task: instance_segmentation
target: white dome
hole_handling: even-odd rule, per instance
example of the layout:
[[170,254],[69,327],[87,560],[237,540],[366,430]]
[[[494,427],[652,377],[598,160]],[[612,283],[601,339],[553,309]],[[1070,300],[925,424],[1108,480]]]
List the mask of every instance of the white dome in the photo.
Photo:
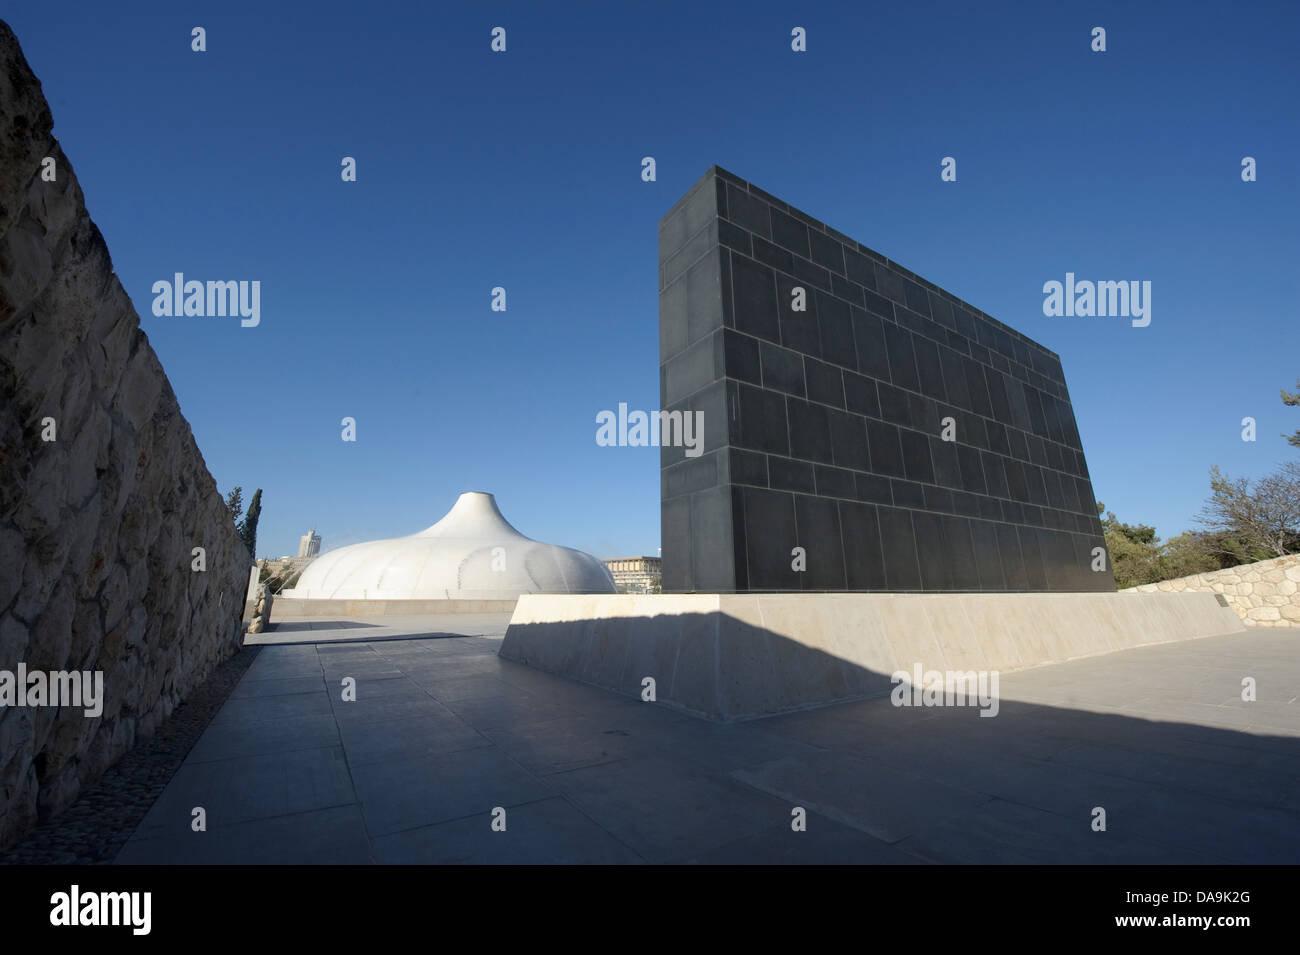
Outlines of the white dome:
[[603,563],[591,555],[569,548],[536,542],[520,534],[501,514],[492,494],[469,491],[461,495],[450,512],[433,526],[410,536],[349,545],[322,554],[307,567],[294,588],[281,595],[288,598],[381,599],[513,599],[525,593],[615,593],[613,578]]

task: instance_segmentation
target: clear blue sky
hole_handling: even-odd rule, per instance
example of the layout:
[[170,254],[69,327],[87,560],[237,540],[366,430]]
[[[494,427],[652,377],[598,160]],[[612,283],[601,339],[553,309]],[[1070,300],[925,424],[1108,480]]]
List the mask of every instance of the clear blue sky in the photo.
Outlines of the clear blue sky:
[[[799,206],[1060,353],[1098,497],[1124,520],[1155,524],[1163,537],[1188,529],[1206,494],[1209,466],[1258,477],[1295,452],[1278,436],[1300,426],[1277,392],[1300,377],[1300,323],[1297,319],[1297,49],[1300,3],[710,3],[694,2],[330,3],[103,3],[98,0],[4,9],[51,103],[58,135],[218,485],[265,489],[258,553],[296,553],[297,538],[315,525],[326,547],[417,531],[442,516],[462,490],[490,490],[522,533],[607,556],[656,552],[659,542],[658,450],[597,447],[595,415],[604,408],[657,408],[657,221],[714,162]],[[261,326],[241,329],[237,319],[154,318],[151,285],[180,271],[193,278],[261,281]],[[1121,319],[1044,317],[1042,284],[1070,271],[1082,278],[1151,280],[1153,313],[1147,329]],[[941,157],[957,158],[958,182],[939,181]],[[808,29],[808,53],[790,52],[792,27]],[[341,157],[357,157],[358,182],[340,181]],[[206,27],[208,52],[190,52],[190,29]],[[1241,157],[1258,159],[1258,182],[1241,182]],[[507,53],[489,51],[492,27],[507,28]],[[1108,52],[1090,51],[1091,27],[1106,27]],[[507,288],[508,312],[490,311],[490,289]],[[342,417],[358,419],[358,442],[340,441]],[[658,182],[641,182],[640,159],[657,159]],[[1240,420],[1258,419],[1258,443],[1242,442]]]

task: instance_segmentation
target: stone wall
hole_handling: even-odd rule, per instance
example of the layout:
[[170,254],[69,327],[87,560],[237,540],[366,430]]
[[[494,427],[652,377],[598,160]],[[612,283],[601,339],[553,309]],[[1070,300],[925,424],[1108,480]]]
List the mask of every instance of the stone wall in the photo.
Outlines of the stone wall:
[[[103,714],[89,719],[82,708],[8,705],[0,706],[0,848],[14,841],[39,819],[66,806],[136,742],[152,733],[184,697],[241,645],[241,613],[251,562],[131,302],[115,276],[106,243],[88,216],[74,172],[52,134],[52,114],[10,28],[0,21],[0,671],[103,671]],[[192,571],[194,547],[206,548],[206,571]],[[42,178],[46,157],[53,158],[53,182]]]
[[1300,555],[1289,555],[1255,563],[1129,588],[1123,593],[1177,592],[1198,591],[1220,594],[1243,621],[1253,626],[1272,627],[1300,626]]

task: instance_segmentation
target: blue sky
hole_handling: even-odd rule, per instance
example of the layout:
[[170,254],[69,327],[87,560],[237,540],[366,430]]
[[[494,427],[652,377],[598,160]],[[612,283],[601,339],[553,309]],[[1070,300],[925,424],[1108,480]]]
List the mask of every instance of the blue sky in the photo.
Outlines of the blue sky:
[[[1206,495],[1210,465],[1257,477],[1295,453],[1279,435],[1300,428],[1300,413],[1278,399],[1300,376],[1296,278],[1298,3],[1097,3],[405,3],[379,2],[28,4],[4,11],[49,99],[63,146],[218,485],[265,489],[258,554],[290,554],[311,525],[329,547],[419,530],[441,517],[462,490],[489,490],[523,534],[609,556],[656,552],[659,542],[658,450],[596,446],[596,413],[605,408],[657,408],[657,220],[714,162],[760,185],[1060,353],[1098,497],[1124,520],[1155,524],[1163,537],[1187,530]],[[242,329],[237,319],[153,317],[151,285],[180,271],[191,278],[260,280],[261,325]],[[1042,285],[1070,271],[1080,278],[1152,281],[1152,324],[1137,329],[1121,318],[1045,318]],[[939,181],[941,157],[957,158],[958,182]],[[358,182],[341,182],[341,157],[357,158]],[[1241,182],[1241,157],[1257,158],[1258,182]],[[1089,50],[1092,27],[1107,28],[1107,53]],[[191,27],[207,29],[207,53],[190,51]],[[808,52],[790,51],[792,27],[807,28]],[[640,159],[655,156],[658,182],[641,182]],[[507,28],[507,52],[490,52],[492,27]],[[1242,417],[1258,419],[1258,442],[1241,441]],[[357,443],[340,440],[342,417],[357,419]],[[492,287],[507,288],[507,312],[490,310]]]

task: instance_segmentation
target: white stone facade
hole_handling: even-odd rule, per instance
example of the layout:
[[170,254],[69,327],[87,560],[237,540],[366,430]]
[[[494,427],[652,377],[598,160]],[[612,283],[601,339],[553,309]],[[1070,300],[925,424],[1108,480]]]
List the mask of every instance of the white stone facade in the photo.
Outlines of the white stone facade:
[[1272,627],[1300,627],[1300,555],[1289,555],[1259,562],[1130,588],[1121,592],[1130,593],[1204,591],[1221,595],[1242,620],[1251,626]]

